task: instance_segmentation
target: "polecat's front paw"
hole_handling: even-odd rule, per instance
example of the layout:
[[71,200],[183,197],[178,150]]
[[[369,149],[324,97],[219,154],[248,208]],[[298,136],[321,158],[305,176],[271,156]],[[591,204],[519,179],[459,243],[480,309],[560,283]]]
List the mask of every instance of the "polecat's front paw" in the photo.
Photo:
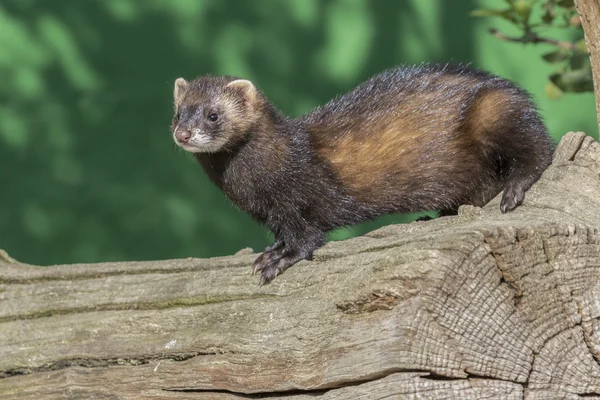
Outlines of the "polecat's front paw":
[[[279,273],[275,273],[274,268],[278,265],[279,261],[283,258],[286,253],[283,247],[272,251],[266,251],[257,258],[253,264],[252,269],[252,275],[259,273],[262,273],[260,283],[260,285],[270,282]],[[264,279],[265,275],[269,277],[268,279]]]
[[268,263],[262,271],[259,283],[260,286],[270,283],[274,278],[282,272],[278,267],[279,261],[275,263]]
[[[265,267],[267,263],[270,259],[273,252],[283,253],[283,247],[284,243],[281,239],[277,239],[273,244],[265,248],[264,252],[255,260],[252,266],[252,270],[251,274],[254,275],[257,273],[262,271]],[[278,255],[278,260],[280,257]]]
[[282,261],[286,259],[284,250],[282,249],[271,251],[266,251],[257,258],[253,264],[252,269],[252,275],[260,272],[261,274],[259,285],[261,286],[270,282],[285,269],[292,265],[290,264],[282,269],[278,266]]
[[265,268],[266,264],[270,258],[271,252],[264,252],[255,260],[252,266],[252,270],[251,274],[254,275],[260,272]]
[[277,276],[299,261],[308,257],[300,257],[297,253],[289,252],[273,252],[270,256],[264,263],[262,270],[260,281],[261,286],[270,282]]

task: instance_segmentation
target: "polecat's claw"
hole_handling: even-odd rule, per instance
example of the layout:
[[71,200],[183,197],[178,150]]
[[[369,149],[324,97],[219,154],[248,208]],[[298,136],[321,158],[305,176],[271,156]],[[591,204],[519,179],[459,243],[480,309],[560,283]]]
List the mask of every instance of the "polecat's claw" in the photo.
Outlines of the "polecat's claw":
[[269,261],[271,253],[269,252],[265,252],[260,255],[254,262],[252,266],[251,275],[254,275],[259,272],[263,270],[267,262]]

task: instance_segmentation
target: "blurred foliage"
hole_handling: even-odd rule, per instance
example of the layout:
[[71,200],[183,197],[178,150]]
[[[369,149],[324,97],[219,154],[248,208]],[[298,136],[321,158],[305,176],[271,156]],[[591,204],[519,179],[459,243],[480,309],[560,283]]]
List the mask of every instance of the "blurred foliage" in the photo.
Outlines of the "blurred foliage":
[[[295,117],[347,90],[373,74],[398,64],[448,60],[468,62],[518,82],[536,96],[555,139],[568,130],[592,131],[596,127],[593,95],[566,96],[559,102],[548,102],[538,88],[549,70],[537,61],[540,54],[533,48],[518,50],[487,35],[488,21],[467,16],[473,8],[490,8],[497,0],[466,1],[430,0],[267,0],[256,2],[237,0],[0,0],[0,177],[0,245],[19,261],[42,264],[228,255],[247,245],[259,250],[271,240],[265,229],[230,204],[222,193],[211,184],[193,158],[173,146],[169,131],[172,109],[172,84],[178,76],[189,78],[204,74],[234,74],[253,80],[286,113]],[[338,239],[368,231],[384,224],[412,220],[414,216],[395,216],[338,231],[329,236]]]
[[[591,66],[580,20],[572,0],[505,0],[505,5],[502,9],[492,8],[477,9],[471,12],[471,16],[482,17],[498,17],[510,22],[522,32],[518,37],[508,36],[495,29],[490,29],[490,33],[502,40],[524,44],[540,44],[553,45],[555,49],[542,55],[542,59],[548,63],[557,65],[558,69],[549,75],[548,81],[545,86],[546,95],[552,99],[560,98],[564,92],[594,92]],[[543,30],[565,30],[568,34],[570,40],[558,40],[543,36]]]

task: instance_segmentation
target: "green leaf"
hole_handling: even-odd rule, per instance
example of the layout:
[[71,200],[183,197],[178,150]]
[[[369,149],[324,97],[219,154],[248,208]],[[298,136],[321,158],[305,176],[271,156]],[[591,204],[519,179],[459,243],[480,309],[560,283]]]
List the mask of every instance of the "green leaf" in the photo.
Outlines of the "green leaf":
[[572,92],[576,93],[593,91],[593,80],[590,68],[583,68],[579,69],[556,73],[550,76],[551,82],[564,92]]
[[588,55],[588,50],[586,44],[585,39],[582,39],[575,43],[575,45],[577,52],[582,52],[580,53]]
[[551,24],[553,21],[555,17],[555,15],[550,10],[546,10],[542,17],[542,21],[546,24]]
[[559,63],[564,61],[568,59],[569,57],[569,52],[564,50],[555,50],[557,51],[550,52],[542,55],[542,57],[546,62],[551,63]]
[[593,84],[593,78],[592,80],[591,70],[579,70],[577,71],[569,71],[563,75],[563,79],[567,85],[570,92],[574,92],[578,93],[583,92],[593,92],[594,89]]
[[559,0],[556,4],[561,7],[566,8],[570,8],[574,7],[574,0]]
[[589,57],[587,53],[577,53],[572,56],[572,57],[569,64],[571,70],[577,70],[587,68],[591,68],[590,64],[590,60]]
[[555,100],[563,96],[563,91],[551,81],[549,79],[546,84],[544,88],[547,97],[552,100]]
[[513,7],[514,9],[521,18],[523,21],[527,22],[529,19],[531,12],[532,8],[532,4],[530,1],[526,0],[518,0],[514,3]]

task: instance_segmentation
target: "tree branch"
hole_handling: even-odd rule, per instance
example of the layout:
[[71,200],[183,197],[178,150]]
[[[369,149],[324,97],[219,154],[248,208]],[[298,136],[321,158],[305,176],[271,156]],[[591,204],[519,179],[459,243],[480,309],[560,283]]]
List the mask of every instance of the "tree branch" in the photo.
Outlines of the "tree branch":
[[565,41],[561,41],[549,38],[542,37],[533,32],[530,32],[520,37],[514,37],[508,36],[500,32],[494,28],[490,28],[489,32],[496,37],[502,40],[510,42],[514,42],[524,44],[530,44],[544,43],[552,45],[565,50],[575,50],[576,48],[575,44]]

